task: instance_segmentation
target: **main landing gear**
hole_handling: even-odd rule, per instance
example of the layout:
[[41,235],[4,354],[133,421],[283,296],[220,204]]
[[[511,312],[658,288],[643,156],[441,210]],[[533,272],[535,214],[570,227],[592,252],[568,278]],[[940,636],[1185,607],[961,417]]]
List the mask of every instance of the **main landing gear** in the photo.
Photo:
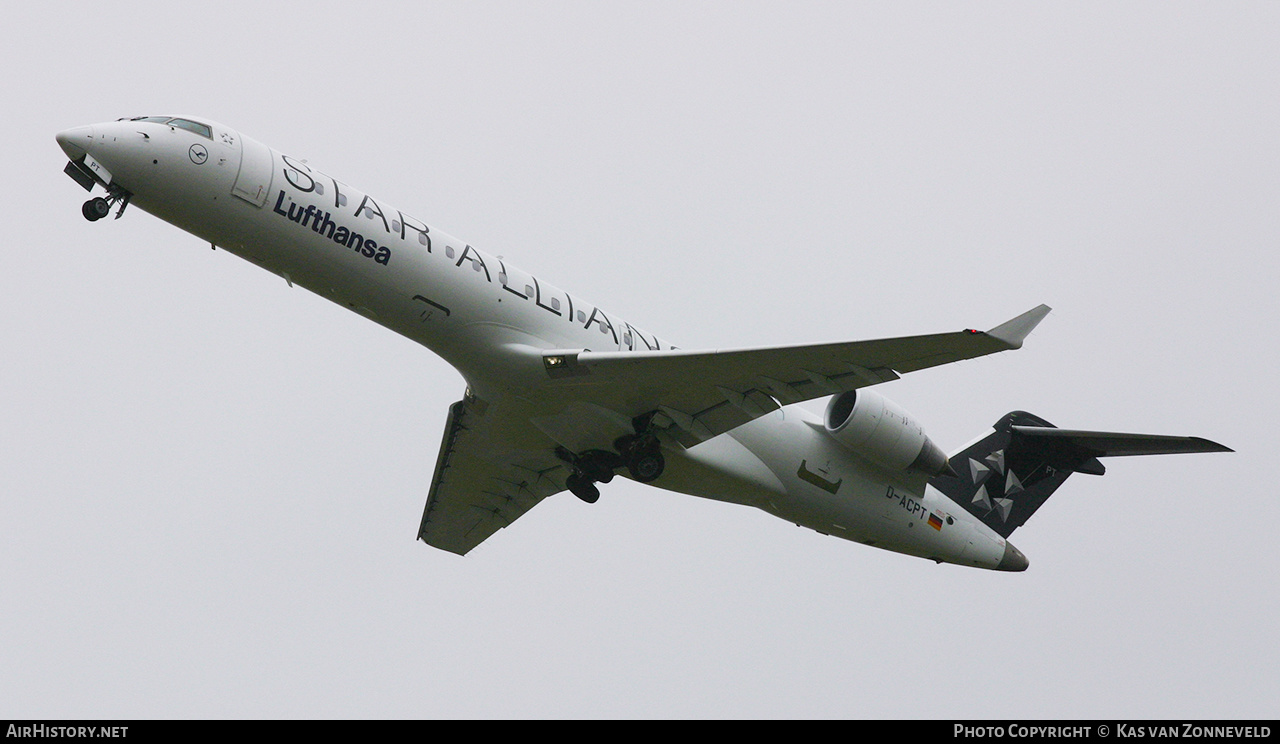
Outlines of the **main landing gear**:
[[618,438],[614,443],[615,451],[595,449],[576,454],[562,447],[557,447],[556,455],[574,468],[566,481],[566,486],[575,496],[588,503],[596,503],[600,494],[595,483],[610,483],[618,468],[625,467],[633,480],[643,483],[651,482],[661,476],[665,468],[665,460],[661,452],[659,440],[651,430],[652,413],[636,418],[633,423],[637,433]]
[[82,214],[88,221],[96,221],[107,217],[115,203],[120,205],[115,217],[119,219],[129,201],[131,194],[123,189],[111,189],[106,197],[96,197],[88,200],[82,206]]

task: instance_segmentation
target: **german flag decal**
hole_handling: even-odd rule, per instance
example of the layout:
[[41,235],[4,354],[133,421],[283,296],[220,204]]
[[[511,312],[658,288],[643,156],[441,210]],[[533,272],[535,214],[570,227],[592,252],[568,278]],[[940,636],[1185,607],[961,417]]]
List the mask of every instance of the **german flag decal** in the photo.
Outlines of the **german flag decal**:
[[936,530],[941,531],[943,524],[943,520],[938,512],[932,512],[928,518],[928,525]]

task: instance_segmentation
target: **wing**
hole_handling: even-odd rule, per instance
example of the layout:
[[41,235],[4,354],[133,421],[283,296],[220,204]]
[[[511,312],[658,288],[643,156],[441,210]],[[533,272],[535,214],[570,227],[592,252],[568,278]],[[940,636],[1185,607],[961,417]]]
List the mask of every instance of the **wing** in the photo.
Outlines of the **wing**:
[[593,352],[582,350],[556,350],[542,353],[545,373],[558,382],[560,395],[571,395],[632,417],[656,411],[654,423],[686,447],[730,430],[785,405],[896,379],[904,373],[1021,347],[1022,342],[1051,309],[1042,305],[988,331],[967,330],[949,333],[842,343],[735,350],[635,352]]
[[469,397],[452,405],[418,537],[427,544],[462,555],[548,497],[563,490],[571,468],[554,454],[557,443],[576,453],[594,447],[609,449],[618,436],[632,432],[633,418],[654,413],[652,421],[671,440],[690,447],[785,405],[899,378],[899,374],[1020,347],[1024,338],[1050,310],[1042,305],[987,332],[968,330],[951,333],[831,344],[735,350],[636,352],[545,351],[535,353],[550,380],[532,396],[514,396],[488,402]]
[[489,406],[469,396],[451,406],[440,452],[419,532],[419,539],[437,548],[463,555],[501,528],[508,525],[546,497],[564,490],[568,469],[555,455],[545,436],[530,424],[528,417],[505,412],[498,406]]

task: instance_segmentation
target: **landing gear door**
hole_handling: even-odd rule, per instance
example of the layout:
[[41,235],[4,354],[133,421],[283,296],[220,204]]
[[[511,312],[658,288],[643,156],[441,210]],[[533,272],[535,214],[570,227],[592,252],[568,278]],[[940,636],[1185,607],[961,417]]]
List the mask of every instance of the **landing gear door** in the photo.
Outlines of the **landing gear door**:
[[242,154],[238,175],[232,190],[232,194],[260,208],[265,204],[269,194],[272,176],[272,152],[266,145],[247,137],[241,136]]

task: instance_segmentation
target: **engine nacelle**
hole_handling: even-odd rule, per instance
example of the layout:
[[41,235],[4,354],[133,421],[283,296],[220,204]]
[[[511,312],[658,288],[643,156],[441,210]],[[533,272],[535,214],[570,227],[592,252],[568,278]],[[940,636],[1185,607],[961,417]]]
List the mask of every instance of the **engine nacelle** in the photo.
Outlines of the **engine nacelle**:
[[876,393],[864,389],[848,391],[832,397],[826,409],[824,423],[827,433],[843,445],[871,462],[891,470],[916,470],[931,476],[950,471],[946,455],[932,442],[918,423],[898,405]]

